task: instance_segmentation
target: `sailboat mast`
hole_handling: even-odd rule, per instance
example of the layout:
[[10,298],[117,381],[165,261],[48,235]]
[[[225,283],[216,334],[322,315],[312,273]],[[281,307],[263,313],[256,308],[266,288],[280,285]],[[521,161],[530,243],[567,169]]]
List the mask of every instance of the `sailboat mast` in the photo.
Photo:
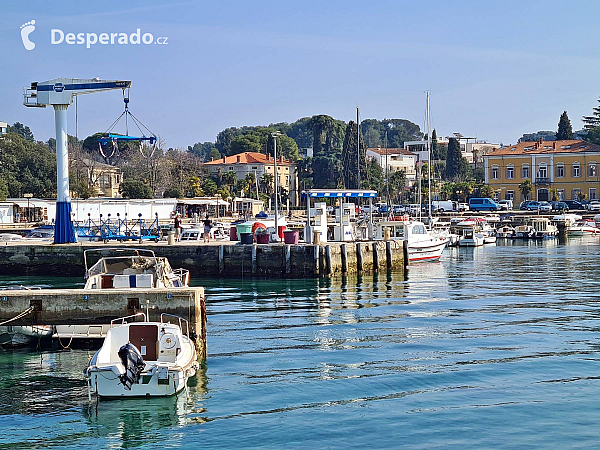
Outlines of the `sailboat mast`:
[[360,176],[360,127],[359,112],[359,108],[358,105],[356,109],[357,115],[357,178],[358,182],[357,189],[360,189],[360,181],[361,183]]
[[428,164],[428,212],[429,224],[431,228],[431,204],[432,206],[431,198],[432,194],[431,187],[431,167],[432,163],[431,154],[431,135],[430,112],[430,94],[428,90],[426,93],[426,104],[427,126],[427,142]]

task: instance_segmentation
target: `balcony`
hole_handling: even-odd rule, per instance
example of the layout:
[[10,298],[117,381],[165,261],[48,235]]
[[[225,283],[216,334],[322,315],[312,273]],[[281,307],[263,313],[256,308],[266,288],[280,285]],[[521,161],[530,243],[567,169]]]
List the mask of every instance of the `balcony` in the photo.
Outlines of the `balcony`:
[[536,177],[535,184],[538,185],[549,185],[550,183],[550,179],[547,177]]

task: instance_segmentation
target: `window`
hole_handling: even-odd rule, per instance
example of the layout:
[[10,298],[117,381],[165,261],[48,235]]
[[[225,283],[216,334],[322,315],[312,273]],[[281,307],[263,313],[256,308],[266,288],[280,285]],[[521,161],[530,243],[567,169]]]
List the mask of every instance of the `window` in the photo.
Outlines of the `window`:
[[576,163],[573,163],[572,170],[572,176],[575,177],[580,177],[580,165],[577,161]]
[[592,200],[596,200],[597,198],[596,192],[596,188],[590,188],[589,191],[589,199]]
[[537,177],[542,178],[547,178],[547,167],[544,163],[544,165],[540,165],[539,168],[538,172]]
[[574,200],[579,200],[579,196],[580,192],[581,192],[579,188],[574,188],[576,189],[572,189],[571,199]]
[[522,168],[522,178],[524,178],[525,179],[530,177],[530,169],[529,165],[523,165]]
[[505,195],[505,199],[508,200],[514,200],[515,197],[514,196],[515,192],[512,190],[507,190]]
[[563,189],[558,189],[556,190],[556,194],[561,202],[565,200],[565,194]]
[[591,177],[596,177],[597,174],[596,169],[596,164],[595,162],[591,162],[588,166],[588,176]]
[[491,178],[494,179],[498,179],[499,177],[499,170],[498,166],[492,166],[491,173]]
[[257,170],[257,166],[253,166],[252,169],[253,170]]
[[563,163],[559,163],[556,167],[556,177],[559,178],[564,178],[564,165]]
[[[498,192],[494,192],[493,196],[493,200],[496,202],[500,201],[499,200],[499,196],[500,197]],[[489,200],[488,201],[489,203]]]
[[514,177],[514,168],[511,164],[511,166],[507,166],[506,171],[506,178],[509,179],[513,179]]

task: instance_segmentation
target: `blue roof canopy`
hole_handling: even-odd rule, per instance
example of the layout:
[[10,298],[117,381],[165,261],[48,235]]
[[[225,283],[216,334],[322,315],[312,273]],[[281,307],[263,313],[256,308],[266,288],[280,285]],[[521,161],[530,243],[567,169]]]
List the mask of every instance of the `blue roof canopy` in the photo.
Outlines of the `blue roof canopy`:
[[308,191],[309,197],[314,198],[326,197],[329,198],[352,197],[356,197],[377,198],[377,191],[371,190],[332,189],[314,189]]

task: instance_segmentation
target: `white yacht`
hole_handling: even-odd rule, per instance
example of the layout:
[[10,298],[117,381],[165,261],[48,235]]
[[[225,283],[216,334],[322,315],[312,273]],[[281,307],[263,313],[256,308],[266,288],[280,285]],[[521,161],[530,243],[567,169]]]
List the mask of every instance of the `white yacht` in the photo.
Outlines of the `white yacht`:
[[[159,322],[149,322],[145,313],[139,313],[135,315],[113,320],[101,347],[91,359],[84,371],[88,386],[90,399],[92,393],[105,398],[170,396],[178,393],[186,388],[188,379],[196,374],[199,367],[194,341],[189,337],[189,325],[185,319],[167,314],[161,314]],[[141,317],[142,322],[127,322]],[[185,324],[185,333],[181,330]]]
[[409,263],[428,261],[435,261],[439,260],[450,239],[446,236],[442,234],[437,235],[429,232],[423,222],[410,220],[407,216],[404,221],[383,221],[376,223],[374,232],[376,239],[383,239],[384,229],[389,227],[390,231],[390,238],[394,240],[403,240],[407,241],[408,257]]

